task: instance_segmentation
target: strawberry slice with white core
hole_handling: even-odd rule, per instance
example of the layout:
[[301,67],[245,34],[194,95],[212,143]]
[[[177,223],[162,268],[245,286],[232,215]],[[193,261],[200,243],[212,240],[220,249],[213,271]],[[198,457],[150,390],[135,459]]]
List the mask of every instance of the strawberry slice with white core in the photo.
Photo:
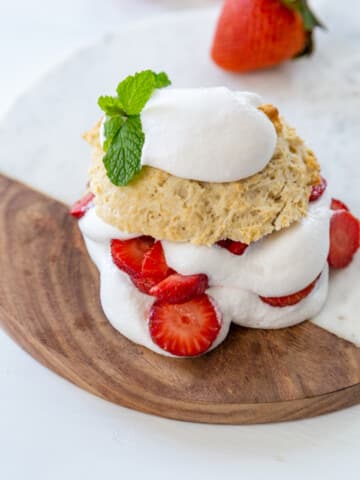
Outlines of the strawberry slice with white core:
[[314,281],[302,290],[290,295],[279,297],[267,297],[259,296],[260,299],[265,303],[273,307],[277,307],[281,308],[290,306],[295,305],[307,297],[313,290],[319,277],[317,277]]
[[95,196],[92,192],[89,192],[72,206],[70,210],[70,215],[78,219],[82,218],[85,214],[91,207],[92,206],[92,202]]
[[312,186],[312,188],[310,196],[310,202],[316,201],[317,200],[322,196],[325,191],[327,187],[327,182],[322,176],[321,179],[319,183],[317,184]]
[[217,245],[223,248],[227,249],[227,250],[235,255],[242,255],[248,247],[248,245],[244,243],[239,241],[235,241],[228,239],[225,240],[217,241]]
[[336,210],[332,216],[330,224],[330,249],[328,259],[329,266],[337,269],[344,268],[350,264],[354,255],[359,248],[360,228],[360,222],[351,213],[345,210]]
[[331,209],[335,211],[338,210],[344,210],[349,211],[349,209],[347,205],[341,201],[337,199],[333,198],[332,197],[331,205]]
[[132,277],[136,277],[141,275],[143,261],[146,253],[151,249],[154,244],[154,238],[147,236],[141,236],[133,239],[125,240],[121,240],[115,239],[111,240],[111,253],[113,261],[118,267],[120,269]]
[[149,324],[149,332],[154,343],[164,350],[174,355],[183,357],[188,356],[196,356],[205,353],[211,346],[217,337],[221,327],[221,322],[211,301],[207,295],[203,294],[187,302],[179,304],[171,304],[159,301],[155,302],[150,313]]
[[178,303],[185,302],[204,293],[208,287],[208,279],[207,275],[203,274],[188,275],[186,276],[175,273],[169,276],[149,290],[151,295],[155,296],[158,300],[169,303]]

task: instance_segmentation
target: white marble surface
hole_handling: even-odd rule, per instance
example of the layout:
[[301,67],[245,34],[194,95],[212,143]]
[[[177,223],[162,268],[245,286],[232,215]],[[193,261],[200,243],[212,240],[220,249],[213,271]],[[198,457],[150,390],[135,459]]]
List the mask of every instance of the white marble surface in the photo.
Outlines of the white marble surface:
[[[148,416],[112,405],[83,392],[40,366],[0,332],[0,477],[8,480],[100,478],[117,475],[126,478],[205,478],[214,479],[224,474],[251,479],[358,478],[358,445],[360,438],[360,407],[305,421],[274,425],[246,427],[232,427],[186,424]],[[314,0],[331,30],[331,36],[321,35],[319,54],[310,62],[302,61],[297,66],[289,65],[269,74],[265,83],[258,74],[244,77],[227,76],[199,56],[194,71],[186,71],[186,56],[179,57],[179,66],[173,60],[173,52],[163,46],[161,60],[152,58],[150,66],[161,67],[164,62],[179,84],[225,83],[254,89],[276,101],[320,154],[335,192],[346,192],[341,196],[354,204],[356,213],[360,214],[360,201],[350,186],[351,182],[359,183],[359,170],[352,168],[360,148],[357,132],[359,122],[360,62],[356,47],[360,42],[356,27],[360,19],[354,0],[344,9],[334,0]],[[33,88],[31,94],[23,96],[0,129],[0,169],[26,180],[66,201],[71,201],[82,188],[80,181],[86,168],[87,152],[77,134],[96,112],[92,99],[99,89],[112,87],[117,76],[144,63],[135,42],[126,45],[139,56],[119,68],[108,61],[93,66],[91,80],[80,72],[88,72],[96,49],[104,48],[104,41],[90,51],[85,51],[73,62],[57,69],[48,79]],[[103,34],[130,19],[188,6],[215,5],[216,1],[119,0],[96,2],[88,0],[54,2],[15,0],[11,3],[0,0],[0,50],[3,68],[0,78],[0,113],[4,113],[17,95],[36,82],[43,72],[77,48],[101,38]],[[54,181],[44,183],[36,167],[38,158],[48,158],[54,163],[42,166],[50,172],[57,164],[61,172],[64,150],[57,152],[57,131],[67,132],[66,151],[72,153],[77,161],[73,180],[66,191]],[[49,137],[45,142],[28,144],[31,123],[35,123],[33,133],[46,126]],[[70,130],[66,130],[66,115],[80,92],[80,96]],[[345,170],[351,169],[351,178],[337,175],[331,167],[333,162],[341,162]],[[201,47],[192,48],[194,27],[184,39],[185,46],[196,56]],[[108,36],[109,55],[116,52],[120,46]],[[25,176],[21,165],[28,161],[28,152],[33,159]],[[41,99],[49,106],[47,118],[43,107],[35,108]],[[56,114],[58,129],[49,130],[49,123]],[[162,40],[163,30],[156,35],[150,34],[153,42]],[[106,67],[106,78],[94,75]],[[143,43],[147,38],[146,27],[141,27]],[[48,87],[45,100],[40,94],[44,85]],[[74,88],[72,78],[79,76]],[[143,55],[155,48],[153,44]],[[54,97],[62,100],[54,104]],[[11,158],[20,160],[12,164]]]

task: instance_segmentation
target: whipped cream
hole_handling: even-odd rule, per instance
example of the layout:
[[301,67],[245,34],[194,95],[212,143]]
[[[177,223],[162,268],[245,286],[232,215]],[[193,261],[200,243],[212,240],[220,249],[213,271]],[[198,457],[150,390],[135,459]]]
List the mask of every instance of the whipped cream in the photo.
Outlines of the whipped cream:
[[[209,182],[228,182],[240,180],[261,171],[272,158],[276,146],[277,136],[273,124],[264,113],[256,108],[264,103],[258,95],[247,92],[232,91],[225,87],[183,89],[167,88],[156,90],[141,113],[142,126],[145,136],[145,141],[142,152],[141,164],[155,167],[178,177]],[[103,145],[103,128],[101,128],[100,140]]]
[[[329,246],[329,222],[330,218],[329,199],[325,194],[321,199],[311,204],[308,216],[296,225],[269,236],[250,246],[242,256],[236,256],[218,246],[208,247],[194,246],[188,243],[162,242],[168,265],[184,274],[207,273],[211,287],[206,291],[221,314],[221,331],[211,348],[215,348],[226,338],[231,322],[254,328],[281,328],[294,325],[316,315],[321,309],[327,297],[328,279],[327,255]],[[90,256],[99,269],[101,286],[100,297],[104,313],[115,328],[131,340],[161,354],[170,355],[153,343],[148,330],[147,321],[154,298],[138,291],[127,276],[113,264],[110,252],[110,240],[114,238],[126,240],[135,236],[121,232],[105,223],[97,215],[94,207],[78,222]],[[294,306],[279,308],[273,307],[261,301],[259,294],[266,296],[281,296],[293,293],[302,289],[314,280],[320,273],[321,275],[314,289],[309,296]]]
[[301,322],[312,318],[320,312],[326,300],[328,291],[328,265],[326,264],[311,294],[298,303],[292,306],[279,308],[268,305],[261,301],[256,293],[244,289],[221,287],[211,287],[207,292],[215,301],[223,316],[224,323],[233,322],[241,326],[252,328],[271,329],[276,329],[288,327],[295,325]]
[[[112,261],[110,250],[110,239],[115,238],[124,240],[129,239],[129,235],[116,231],[116,235],[111,235],[105,240],[105,232],[110,232],[109,225],[102,221],[95,213],[95,208],[91,208],[79,222],[79,227],[82,232],[88,252],[100,272],[100,301],[105,315],[115,329],[135,343],[142,345],[157,353],[169,356],[174,356],[160,348],[153,342],[149,333],[147,323],[151,307],[154,302],[154,298],[139,291],[133,284],[127,274],[123,273]],[[227,336],[231,322],[229,316],[224,317],[221,311],[221,328],[218,335],[210,349],[216,348]]]
[[242,256],[235,256],[227,250],[216,245],[211,247],[195,245],[188,243],[162,242],[167,262],[173,268],[181,274],[187,275],[197,272],[205,273],[208,277],[210,285],[233,288],[238,288],[249,291],[268,297],[288,295],[301,290],[312,282],[320,273],[326,264],[329,248],[329,225],[331,214],[329,207],[330,199],[326,193],[316,202],[310,203],[307,217],[288,228],[272,234],[250,245]]

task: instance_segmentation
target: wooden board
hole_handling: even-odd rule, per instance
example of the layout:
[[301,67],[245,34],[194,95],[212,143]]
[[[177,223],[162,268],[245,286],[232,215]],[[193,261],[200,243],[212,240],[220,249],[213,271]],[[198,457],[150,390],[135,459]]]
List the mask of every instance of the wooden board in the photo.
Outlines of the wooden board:
[[308,417],[343,408],[360,402],[360,349],[309,323],[278,331],[251,330],[234,326],[225,342],[213,352],[196,359],[173,359],[161,356],[131,342],[114,330],[103,315],[99,301],[98,272],[88,257],[76,222],[67,214],[67,207],[19,183],[0,176],[0,245],[1,267],[0,290],[0,322],[9,334],[28,352],[46,366],[80,387],[108,400],[133,409],[175,419],[202,422],[236,424],[271,422]]

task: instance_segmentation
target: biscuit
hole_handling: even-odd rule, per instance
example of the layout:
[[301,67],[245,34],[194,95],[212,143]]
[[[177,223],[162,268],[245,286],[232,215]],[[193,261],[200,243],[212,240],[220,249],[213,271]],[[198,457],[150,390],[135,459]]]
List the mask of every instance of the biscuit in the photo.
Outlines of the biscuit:
[[303,218],[307,213],[311,187],[320,181],[320,167],[313,152],[308,148],[296,133],[280,116],[276,108],[271,105],[264,105],[260,107],[274,124],[277,134],[277,144],[273,157],[262,171],[252,176],[235,182],[223,183],[213,183],[190,180],[176,177],[154,167],[143,167],[139,175],[127,186],[119,187],[112,184],[107,176],[102,160],[104,154],[99,141],[100,122],[83,137],[93,146],[93,159],[89,174],[90,178],[90,190],[94,193],[97,213],[104,221],[125,232],[149,235],[157,239],[163,239],[180,242],[188,242],[209,246],[223,239],[231,239],[249,244],[264,236],[287,227]]

